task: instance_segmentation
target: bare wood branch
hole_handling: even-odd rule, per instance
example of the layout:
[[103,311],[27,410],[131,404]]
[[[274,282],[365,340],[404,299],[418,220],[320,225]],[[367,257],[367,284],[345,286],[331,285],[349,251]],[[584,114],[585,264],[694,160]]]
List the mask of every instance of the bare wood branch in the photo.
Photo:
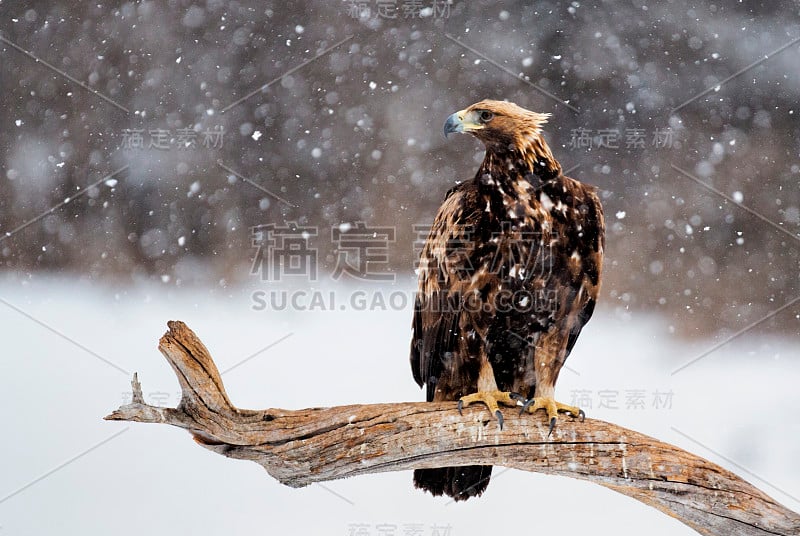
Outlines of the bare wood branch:
[[189,430],[200,445],[228,457],[255,461],[282,483],[292,487],[363,474],[446,466],[491,464],[591,481],[650,505],[706,535],[800,535],[800,517],[730,471],[686,451],[631,430],[598,420],[562,422],[549,439],[543,415],[518,416],[516,411],[505,409],[505,429],[500,431],[485,409],[469,406],[460,417],[453,403],[402,403],[359,405],[295,410],[271,409],[260,411],[236,409],[227,396],[218,371],[206,347],[184,323],[173,320],[158,346],[177,374],[183,397],[177,408],[160,408],[145,404],[136,374],[133,380],[133,401],[110,414],[105,419],[169,424]]

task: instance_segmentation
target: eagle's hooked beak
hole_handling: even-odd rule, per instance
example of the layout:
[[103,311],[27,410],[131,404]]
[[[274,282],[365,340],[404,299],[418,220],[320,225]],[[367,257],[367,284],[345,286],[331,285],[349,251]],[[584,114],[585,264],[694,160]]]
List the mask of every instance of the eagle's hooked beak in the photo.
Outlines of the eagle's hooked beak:
[[449,116],[444,124],[444,134],[446,139],[450,133],[454,133],[463,132],[464,128],[462,120],[459,116],[459,111]]
[[458,133],[469,132],[483,128],[483,126],[478,121],[477,113],[474,111],[469,111],[461,110],[449,116],[444,125],[444,134],[446,138],[451,133]]

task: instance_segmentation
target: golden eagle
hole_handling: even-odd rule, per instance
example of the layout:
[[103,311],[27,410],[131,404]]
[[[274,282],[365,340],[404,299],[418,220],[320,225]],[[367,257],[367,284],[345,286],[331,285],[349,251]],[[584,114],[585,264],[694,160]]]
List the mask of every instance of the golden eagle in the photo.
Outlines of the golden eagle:
[[[440,208],[421,253],[411,352],[412,373],[418,385],[427,385],[427,401],[459,400],[458,408],[479,401],[487,405],[503,427],[503,416],[497,405],[522,406],[522,411],[546,410],[552,432],[559,411],[583,418],[582,410],[554,401],[555,382],[584,325],[591,318],[599,291],[604,244],[604,222],[602,208],[595,188],[563,175],[562,170],[540,132],[550,114],[535,113],[508,102],[484,100],[451,115],[443,126],[445,135],[456,132],[470,133],[485,144],[485,157],[474,178],[451,188]],[[415,470],[414,485],[435,495],[446,494],[459,501],[482,494],[488,484],[492,466],[468,466]]]

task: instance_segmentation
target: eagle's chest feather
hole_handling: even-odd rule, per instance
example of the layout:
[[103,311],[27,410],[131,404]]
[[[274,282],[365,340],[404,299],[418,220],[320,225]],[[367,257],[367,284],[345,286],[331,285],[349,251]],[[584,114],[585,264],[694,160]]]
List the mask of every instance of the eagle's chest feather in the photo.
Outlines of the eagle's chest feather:
[[485,208],[475,221],[476,254],[474,259],[478,272],[490,271],[502,281],[506,279],[530,280],[536,276],[547,276],[552,267],[554,249],[558,247],[571,225],[567,212],[567,206],[559,196],[535,188],[526,180],[520,180],[501,186],[496,184],[482,185],[478,203]]

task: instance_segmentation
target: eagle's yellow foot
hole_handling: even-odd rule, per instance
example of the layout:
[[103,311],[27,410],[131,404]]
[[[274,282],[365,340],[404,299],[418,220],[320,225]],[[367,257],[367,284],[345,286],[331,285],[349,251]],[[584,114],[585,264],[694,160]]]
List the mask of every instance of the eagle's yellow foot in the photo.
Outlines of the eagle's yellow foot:
[[535,397],[525,401],[520,412],[520,416],[526,411],[533,413],[540,408],[546,411],[549,422],[549,427],[548,438],[555,427],[557,417],[559,412],[567,413],[574,417],[578,417],[582,422],[585,417],[584,411],[580,408],[560,403],[551,398],[539,397]]
[[496,417],[498,421],[500,429],[503,430],[503,415],[498,406],[500,404],[516,407],[518,401],[525,401],[524,397],[516,393],[497,391],[480,391],[473,394],[461,397],[458,401],[458,410],[461,415],[462,408],[476,402],[483,402]]

